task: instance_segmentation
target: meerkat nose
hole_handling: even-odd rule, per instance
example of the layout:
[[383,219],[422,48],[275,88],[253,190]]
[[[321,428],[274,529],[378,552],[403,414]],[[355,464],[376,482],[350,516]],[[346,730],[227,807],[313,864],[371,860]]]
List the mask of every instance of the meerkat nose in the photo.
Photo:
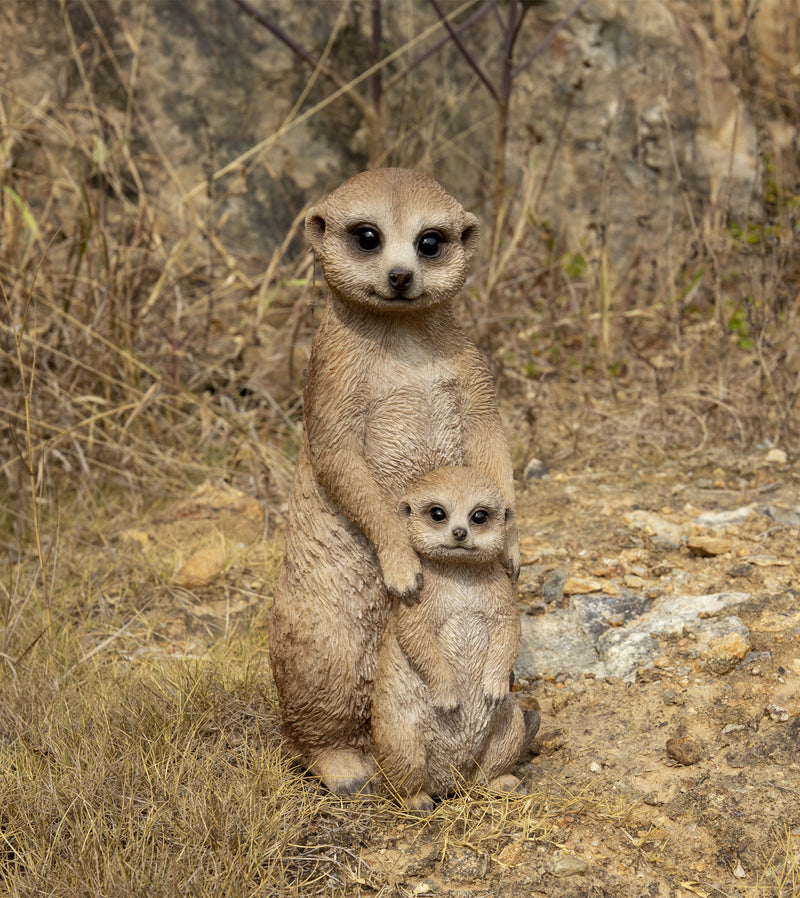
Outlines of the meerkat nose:
[[454,527],[452,530],[452,536],[456,541],[460,542],[466,539],[467,534],[467,530],[462,527]]
[[405,269],[391,269],[388,275],[389,282],[393,288],[399,291],[404,291],[410,287],[413,279],[413,272]]

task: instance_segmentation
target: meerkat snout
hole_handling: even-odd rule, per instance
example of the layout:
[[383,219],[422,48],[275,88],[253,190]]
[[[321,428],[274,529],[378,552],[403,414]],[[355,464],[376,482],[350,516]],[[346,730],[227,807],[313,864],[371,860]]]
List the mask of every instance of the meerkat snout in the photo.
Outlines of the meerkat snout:
[[413,272],[409,270],[397,269],[392,269],[389,273],[389,281],[392,287],[400,293],[410,288],[413,282]]
[[454,539],[458,542],[463,542],[467,536],[467,532],[466,528],[457,526],[452,529],[452,535]]

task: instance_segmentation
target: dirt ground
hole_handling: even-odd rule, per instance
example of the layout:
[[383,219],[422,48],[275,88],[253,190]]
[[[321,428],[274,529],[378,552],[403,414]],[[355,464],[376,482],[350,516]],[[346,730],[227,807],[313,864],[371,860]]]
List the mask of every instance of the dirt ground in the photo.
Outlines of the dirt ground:
[[[735,611],[749,629],[751,642],[739,664],[695,656],[691,635],[666,644],[653,666],[640,671],[635,683],[548,678],[529,687],[539,700],[543,721],[535,756],[524,767],[533,782],[546,780],[578,796],[587,790],[610,805],[628,804],[631,816],[627,827],[609,827],[593,813],[564,820],[562,850],[586,862],[580,876],[558,877],[557,855],[522,852],[531,890],[551,895],[614,894],[626,895],[737,894],[774,886],[785,862],[793,864],[793,888],[787,885],[785,894],[798,894],[800,838],[800,615],[798,584],[798,473],[785,464],[779,471],[762,465],[761,457],[739,460],[722,454],[686,464],[562,473],[538,481],[522,493],[522,531],[530,559],[551,557],[566,565],[571,576],[606,577],[611,587],[620,580],[653,595],[668,591],[699,595],[730,590],[750,595]],[[685,547],[661,551],[620,523],[623,512],[633,508],[651,510],[678,524],[702,511],[724,511],[767,503],[788,513],[783,524],[757,512],[709,537],[714,555]],[[688,543],[704,547],[700,531]]]
[[[530,896],[787,896],[800,894],[800,612],[798,535],[800,476],[791,464],[765,451],[746,458],[718,452],[654,466],[611,457],[604,464],[557,470],[521,483],[518,488],[523,565],[519,600],[521,613],[548,613],[570,601],[569,582],[613,595],[626,587],[646,596],[740,592],[743,598],[732,610],[750,631],[743,645],[721,646],[716,654],[696,651],[692,632],[661,642],[659,656],[639,670],[634,681],[553,673],[519,683],[521,700],[540,705],[543,723],[531,753],[518,768],[526,792],[508,804],[474,798],[473,827],[455,829],[445,810],[426,821],[388,822],[367,805],[353,810],[353,831],[336,837],[335,857],[348,857],[349,879],[331,878],[332,892],[349,895]],[[213,590],[200,592],[191,614],[213,630],[224,615],[246,614],[262,599],[245,585],[238,608]],[[649,511],[691,533],[679,547],[663,548],[644,530],[625,525],[625,514],[634,510]],[[536,586],[556,569],[571,577],[556,598]],[[732,512],[738,508],[750,513],[721,515],[729,524],[705,529],[691,523],[704,513]],[[232,503],[242,522],[253,512]],[[332,840],[321,820],[318,839]]]

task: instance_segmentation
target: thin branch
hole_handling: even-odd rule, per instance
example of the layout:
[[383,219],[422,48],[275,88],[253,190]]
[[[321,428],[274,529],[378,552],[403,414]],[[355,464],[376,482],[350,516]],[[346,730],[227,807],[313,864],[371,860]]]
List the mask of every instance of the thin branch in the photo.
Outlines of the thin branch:
[[350,89],[350,85],[310,53],[268,17],[253,7],[248,0],[233,0],[244,12],[269,31],[277,38],[294,54],[333,83],[337,88],[349,97],[364,115],[368,117],[372,114],[372,110],[368,103],[357,93]]
[[458,34],[447,17],[442,10],[437,0],[430,0],[431,4],[439,16],[451,39],[462,54],[464,58],[485,86],[496,103],[501,101],[496,89],[474,57],[461,41]]
[[[407,77],[409,73],[435,53],[451,39],[449,35],[444,35],[410,63],[407,67],[392,76],[386,83],[386,89]],[[498,0],[489,0],[471,15],[454,27],[455,34],[460,34],[479,21],[488,13],[497,7]]]
[[[310,52],[296,42],[284,31],[268,17],[254,8],[247,0],[233,0],[244,12],[268,30],[291,50],[297,56],[305,61],[314,68],[318,67],[319,63]],[[332,72],[324,71],[325,76],[330,78],[335,77]]]
[[[381,0],[372,0],[372,57],[371,61],[373,65],[379,61],[381,48],[382,22],[382,17]],[[376,110],[380,109],[382,98],[382,70],[377,69],[372,78],[372,98],[373,106]]]

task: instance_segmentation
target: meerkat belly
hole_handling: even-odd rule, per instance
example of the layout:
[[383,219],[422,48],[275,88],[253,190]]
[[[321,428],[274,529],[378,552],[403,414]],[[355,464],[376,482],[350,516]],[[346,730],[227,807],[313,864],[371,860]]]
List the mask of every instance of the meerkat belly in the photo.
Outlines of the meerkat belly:
[[479,679],[489,643],[489,630],[485,616],[476,611],[467,611],[450,615],[441,626],[438,633],[438,641],[442,653],[452,670],[458,674],[462,683],[470,683]]
[[422,474],[439,467],[463,463],[464,451],[462,416],[462,389],[457,377],[438,377],[426,366],[415,370],[399,371],[382,381],[385,386],[373,395],[365,420],[364,449],[367,461],[379,482],[393,482],[402,487]]

